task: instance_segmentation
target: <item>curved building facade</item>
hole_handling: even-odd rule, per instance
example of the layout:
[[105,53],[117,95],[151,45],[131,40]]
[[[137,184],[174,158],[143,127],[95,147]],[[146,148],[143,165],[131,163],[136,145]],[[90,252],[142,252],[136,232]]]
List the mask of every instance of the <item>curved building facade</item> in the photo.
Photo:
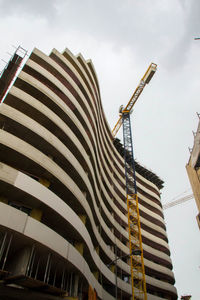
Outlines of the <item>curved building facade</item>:
[[[61,54],[55,48],[49,56],[35,48],[0,107],[0,237],[1,241],[0,274],[3,284],[0,293],[13,297],[14,293],[20,293],[20,299],[26,299],[27,291],[31,290],[30,300],[33,293],[40,295],[40,299],[59,299],[63,296],[67,299],[101,299],[105,300],[116,299],[131,299],[130,269],[129,262],[129,244],[124,170],[123,149],[118,140],[114,140],[103,111],[97,77],[91,61],[86,61],[81,55],[75,56],[67,49]],[[161,179],[136,163],[136,171],[142,232],[146,281],[149,300],[177,299],[177,295],[165,226],[160,197]]]

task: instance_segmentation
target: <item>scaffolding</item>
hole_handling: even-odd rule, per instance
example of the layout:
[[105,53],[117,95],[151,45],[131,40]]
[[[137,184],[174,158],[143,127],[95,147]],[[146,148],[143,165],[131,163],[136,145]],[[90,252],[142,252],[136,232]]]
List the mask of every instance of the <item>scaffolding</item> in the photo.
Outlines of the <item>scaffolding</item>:
[[16,77],[17,72],[21,65],[23,60],[27,54],[27,50],[26,50],[20,46],[18,46],[8,62],[3,69],[0,74],[0,102],[1,104],[4,100],[4,99]]
[[[28,239],[21,239],[19,234],[10,231],[0,232],[0,279],[5,286],[12,284],[20,286],[23,288],[56,296],[65,296],[74,297],[78,292],[82,293],[82,286],[83,278],[75,289],[76,274],[73,265],[68,262],[65,262],[59,255],[37,243],[33,243]],[[94,289],[92,292],[93,298],[95,300],[96,293]]]

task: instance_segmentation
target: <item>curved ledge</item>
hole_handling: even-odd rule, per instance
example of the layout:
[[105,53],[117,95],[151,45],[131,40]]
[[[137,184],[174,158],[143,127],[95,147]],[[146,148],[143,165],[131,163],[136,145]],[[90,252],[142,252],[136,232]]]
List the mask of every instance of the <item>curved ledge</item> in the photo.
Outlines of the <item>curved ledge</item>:
[[[18,77],[0,109],[0,122],[4,130],[0,129],[0,137],[2,148],[13,156],[1,153],[2,160],[16,169],[12,169],[4,164],[4,179],[0,168],[0,185],[5,179],[5,184],[23,195],[28,195],[47,212],[49,210],[72,229],[78,241],[82,241],[85,246],[86,256],[82,256],[62,235],[50,219],[45,225],[8,206],[8,213],[13,215],[14,224],[19,221],[18,226],[11,228],[38,243],[44,243],[45,247],[50,248],[65,259],[70,261],[96,290],[100,299],[114,299],[101,286],[90,271],[89,266],[98,270],[111,286],[115,286],[115,275],[106,266],[107,262],[115,259],[113,244],[119,253],[128,254],[127,214],[124,172],[124,162],[113,143],[113,138],[102,107],[98,82],[95,70],[90,60],[86,61],[81,54],[75,56],[67,49],[61,54],[54,48],[49,57],[35,48]],[[139,208],[141,213],[141,218],[145,267],[149,268],[148,273],[153,276],[146,275],[147,286],[152,293],[161,292],[164,298],[169,296],[176,297],[176,290],[173,285],[174,279],[166,233],[159,190],[153,183],[137,173],[138,183]],[[51,191],[21,172],[29,173],[35,176],[51,181]],[[131,294],[131,286],[118,277],[118,286],[126,296]],[[118,259],[117,264],[121,270],[122,278],[131,272],[128,263]],[[84,214],[87,218],[87,226],[84,226],[78,214]],[[9,221],[2,218],[6,227],[11,229]],[[148,295],[148,299],[164,299],[161,297]],[[48,235],[55,239],[56,245],[47,239]],[[98,246],[100,254],[93,249]],[[13,161],[17,156],[21,161]],[[18,167],[22,172],[16,171]],[[40,239],[43,233],[42,242]]]

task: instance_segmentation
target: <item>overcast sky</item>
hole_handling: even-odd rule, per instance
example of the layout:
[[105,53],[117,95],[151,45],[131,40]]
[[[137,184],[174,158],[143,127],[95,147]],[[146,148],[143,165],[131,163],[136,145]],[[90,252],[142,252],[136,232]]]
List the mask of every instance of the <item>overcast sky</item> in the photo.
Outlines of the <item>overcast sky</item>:
[[[198,123],[196,112],[200,112],[200,40],[193,39],[200,36],[200,0],[194,0],[72,0],[0,0],[0,58],[8,61],[9,55],[5,52],[14,52],[12,45],[24,47],[30,53],[35,46],[48,55],[53,47],[62,52],[67,47],[75,54],[81,52],[86,59],[91,58],[95,67],[99,80],[103,106],[109,123],[112,129],[118,118],[118,109],[121,104],[126,104],[147,68],[151,62],[158,64],[158,69],[150,84],[146,86],[135,107],[132,117],[133,136],[135,156],[139,162],[152,170],[165,181],[165,186],[162,192],[162,199],[163,203],[171,201],[178,195],[182,196],[191,193],[190,186],[186,173],[185,166],[189,158],[188,147],[193,147],[193,137],[192,130],[196,131]],[[169,209],[165,213],[177,287],[179,296],[190,293],[193,300],[200,300],[199,280],[200,276],[200,235],[195,218],[197,214],[197,209],[193,199],[186,203]],[[4,62],[0,61],[0,69],[4,68]]]

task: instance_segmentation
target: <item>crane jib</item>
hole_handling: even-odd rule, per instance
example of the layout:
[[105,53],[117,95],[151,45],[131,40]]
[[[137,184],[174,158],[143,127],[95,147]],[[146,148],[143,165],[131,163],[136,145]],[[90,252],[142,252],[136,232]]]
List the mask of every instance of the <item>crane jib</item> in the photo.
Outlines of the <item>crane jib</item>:
[[137,88],[135,92],[127,105],[125,109],[125,110],[130,112],[136,102],[138,98],[145,86],[144,80],[143,82],[142,80],[140,84]]
[[[134,92],[131,98],[125,108],[121,110],[121,113],[123,113],[127,113],[127,112],[131,113],[131,111],[136,102],[143,90],[146,84],[148,84],[155,73],[157,69],[157,65],[153,63],[151,63],[141,80],[138,86]],[[118,121],[114,127],[114,128],[112,131],[114,137],[115,137],[120,128],[122,124],[121,118],[121,114],[120,115]]]

